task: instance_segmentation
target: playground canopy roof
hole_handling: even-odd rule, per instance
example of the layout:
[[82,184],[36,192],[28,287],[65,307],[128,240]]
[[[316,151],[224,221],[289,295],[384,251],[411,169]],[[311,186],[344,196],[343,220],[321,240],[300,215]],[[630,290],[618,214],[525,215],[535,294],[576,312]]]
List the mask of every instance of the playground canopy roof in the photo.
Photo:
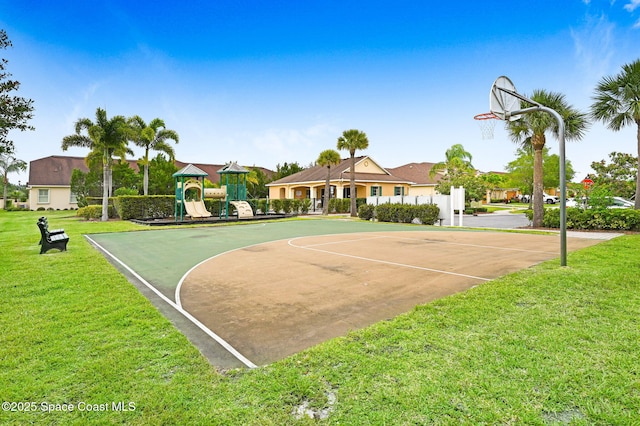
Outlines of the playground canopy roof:
[[176,177],[195,177],[208,176],[208,173],[205,172],[192,164],[188,164],[188,165],[179,170],[171,176]]
[[221,174],[225,174],[229,173],[231,174],[235,173],[236,174],[240,174],[249,173],[249,170],[239,165],[235,162],[233,162],[226,165],[222,168],[217,171],[217,173]]

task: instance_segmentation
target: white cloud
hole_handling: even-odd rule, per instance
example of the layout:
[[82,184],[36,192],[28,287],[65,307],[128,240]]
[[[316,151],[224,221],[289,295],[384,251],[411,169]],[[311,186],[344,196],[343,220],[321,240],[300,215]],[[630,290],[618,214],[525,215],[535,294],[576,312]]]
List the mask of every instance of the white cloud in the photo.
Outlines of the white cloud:
[[598,17],[592,17],[588,19],[583,27],[571,30],[571,35],[574,42],[575,54],[582,73],[586,78],[587,81],[598,79],[609,72],[611,61],[616,52],[616,46],[614,32],[615,28],[615,24],[609,21],[605,14]]
[[[628,12],[632,12],[637,8],[640,6],[640,0],[630,0],[629,3],[628,3],[624,5],[624,9],[628,11]],[[636,25],[633,27],[637,27],[637,23]]]
[[246,135],[239,139],[250,140],[254,149],[262,154],[263,158],[268,163],[273,162],[273,163],[288,159],[294,159],[305,165],[309,162],[313,162],[321,151],[330,147],[334,147],[339,133],[336,127],[324,123],[319,123],[303,129],[281,129],[273,128],[267,129],[260,133],[251,135]]

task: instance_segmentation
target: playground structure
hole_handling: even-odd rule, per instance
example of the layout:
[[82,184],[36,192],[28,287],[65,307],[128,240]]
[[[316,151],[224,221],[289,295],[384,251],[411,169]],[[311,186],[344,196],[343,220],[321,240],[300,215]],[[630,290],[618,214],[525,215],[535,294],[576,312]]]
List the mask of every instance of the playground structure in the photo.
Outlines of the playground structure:
[[246,200],[246,175],[250,172],[234,162],[227,165],[218,171],[221,176],[220,180],[221,188],[204,188],[204,179],[208,174],[191,163],[172,175],[176,180],[175,205],[174,217],[176,221],[184,221],[185,213],[192,219],[205,219],[214,216],[206,207],[204,200],[209,199],[219,200],[219,219],[229,219],[230,205],[235,209],[237,218],[246,218],[254,216],[253,210]]

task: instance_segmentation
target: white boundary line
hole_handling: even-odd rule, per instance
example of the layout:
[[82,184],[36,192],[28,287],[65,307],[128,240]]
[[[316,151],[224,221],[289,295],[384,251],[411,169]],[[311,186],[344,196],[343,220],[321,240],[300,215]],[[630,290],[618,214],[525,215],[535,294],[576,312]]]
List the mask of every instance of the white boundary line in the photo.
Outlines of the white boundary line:
[[163,294],[118,258],[88,236],[84,235],[93,245],[97,247],[124,268],[169,305],[185,317],[223,347],[246,366],[250,368],[256,368],[257,366],[245,357],[227,342],[208,328],[180,306],[172,301]]
[[308,246],[302,246],[294,244],[293,241],[302,238],[309,238],[307,237],[298,237],[288,240],[288,243],[291,247],[314,251],[338,256],[351,258],[389,265],[421,270],[426,271],[474,279],[484,281],[490,281],[491,279],[446,271],[423,267],[412,265],[393,262],[381,260],[346,254],[337,253],[326,250],[319,249]]

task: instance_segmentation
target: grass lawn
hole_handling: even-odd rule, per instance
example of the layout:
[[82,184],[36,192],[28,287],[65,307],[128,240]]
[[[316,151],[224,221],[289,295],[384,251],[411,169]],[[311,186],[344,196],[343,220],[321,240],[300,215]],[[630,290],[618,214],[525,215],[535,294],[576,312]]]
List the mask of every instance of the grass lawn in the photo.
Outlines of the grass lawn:
[[[251,370],[218,371],[113,267],[81,235],[87,233],[126,231],[145,228],[128,222],[81,222],[71,212],[47,212],[51,228],[64,227],[71,239],[67,251],[39,255],[37,219],[43,212],[0,212],[0,392],[4,401],[0,424],[218,424],[223,425],[362,424],[528,424],[625,425],[640,424],[640,235],[627,235],[568,255],[568,267],[560,267],[557,259],[476,287],[472,290],[419,307],[406,314],[322,344],[272,365]],[[311,412],[325,419],[312,419],[304,413]]]

